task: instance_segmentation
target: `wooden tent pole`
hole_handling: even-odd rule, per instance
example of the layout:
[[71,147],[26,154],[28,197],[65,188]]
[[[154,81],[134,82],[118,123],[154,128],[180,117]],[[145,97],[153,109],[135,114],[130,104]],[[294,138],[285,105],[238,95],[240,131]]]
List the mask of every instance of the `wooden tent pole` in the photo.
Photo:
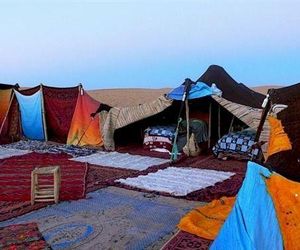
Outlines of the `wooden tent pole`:
[[190,136],[189,121],[189,110],[188,97],[185,101],[186,114],[187,130],[187,144],[186,142],[188,153],[188,157],[190,154],[190,147],[189,143],[190,139],[189,141]]
[[47,128],[45,114],[44,102],[43,87],[42,83],[40,84],[41,96],[42,111],[43,125],[44,129],[45,141],[48,141]]
[[208,148],[212,147],[211,146],[211,124],[212,114],[211,116],[212,109],[212,105],[210,101],[209,110],[209,122],[208,137],[209,137],[208,140]]
[[232,128],[234,121],[235,117],[233,114],[232,118],[228,131],[229,134],[232,130]]
[[259,140],[260,136],[263,129],[263,126],[265,122],[269,111],[270,111],[271,107],[271,102],[269,98],[268,98],[265,106],[262,112],[262,113],[259,125],[258,126],[255,138],[255,140],[253,141],[258,142]]
[[13,100],[15,95],[14,90],[12,90],[11,98],[9,104],[8,109],[1,125],[0,130],[0,136],[2,133],[3,128],[8,116]]
[[221,117],[220,112],[220,103],[218,106],[218,139],[220,139],[221,135],[220,121]]

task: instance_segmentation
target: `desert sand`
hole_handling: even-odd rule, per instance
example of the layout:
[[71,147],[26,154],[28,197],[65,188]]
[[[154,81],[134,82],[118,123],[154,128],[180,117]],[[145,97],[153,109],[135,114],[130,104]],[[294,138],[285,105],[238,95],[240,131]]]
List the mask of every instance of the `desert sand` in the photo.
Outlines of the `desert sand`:
[[252,87],[251,89],[259,93],[266,95],[269,89],[275,88],[274,89],[280,88],[283,86],[277,85],[262,85],[264,86],[260,86]]
[[[91,96],[102,103],[104,103],[114,107],[123,107],[134,106],[142,103],[149,102],[155,100],[159,96],[168,93],[172,88],[149,89],[143,88],[125,88],[123,89],[105,89],[93,90],[87,91]],[[263,86],[259,86],[251,88],[259,93],[266,94],[269,88],[280,88],[280,86],[274,85],[265,85]]]
[[91,96],[102,103],[104,103],[114,107],[124,107],[133,106],[147,102],[153,101],[159,96],[169,92],[172,89],[168,88],[155,89],[133,88],[124,89],[110,89],[92,90],[88,92]]

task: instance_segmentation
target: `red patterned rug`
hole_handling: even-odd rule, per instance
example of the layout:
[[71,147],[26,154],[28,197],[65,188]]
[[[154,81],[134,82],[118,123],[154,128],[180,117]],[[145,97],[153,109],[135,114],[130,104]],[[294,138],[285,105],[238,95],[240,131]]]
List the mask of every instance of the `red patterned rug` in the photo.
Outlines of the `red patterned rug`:
[[162,249],[165,250],[205,250],[209,249],[209,247],[212,241],[187,233],[183,231],[180,231],[174,235],[164,246]]
[[51,249],[51,248],[44,239],[38,228],[37,223],[29,223],[23,224],[13,225],[1,228],[0,229],[0,249],[7,250],[30,250]]
[[[111,181],[112,183],[115,179],[128,177],[137,172],[138,171],[123,169],[111,168],[89,165],[86,177],[86,192],[91,192],[104,187],[108,186]],[[46,206],[51,203],[37,203],[31,206],[30,201],[5,201],[1,200],[0,203],[0,221],[4,221],[27,213],[41,208]],[[61,162],[65,162],[70,156],[66,155],[62,155],[58,157],[58,155],[49,154],[43,155],[39,155],[48,163],[51,158],[53,161],[53,157]],[[66,163],[70,164],[70,163],[77,165],[84,165],[84,164],[71,161]],[[15,161],[19,163],[20,157],[14,157]],[[4,163],[4,159],[0,164],[1,167]],[[2,171],[0,174],[0,178],[1,180]],[[37,159],[42,160],[39,156]],[[63,157],[63,160],[60,158]],[[7,197],[7,195],[4,196]]]
[[[1,172],[0,173],[0,201],[29,201],[31,194],[31,173],[34,168],[38,166],[57,165],[61,166],[61,183],[60,200],[71,200],[83,198],[85,197],[85,191],[86,187],[85,182],[87,170],[87,164],[67,160],[69,156],[65,154],[45,154],[32,153],[25,155],[6,159],[0,163]],[[45,182],[51,181],[50,177]]]
[[118,146],[116,149],[117,152],[122,153],[129,153],[129,154],[145,156],[161,158],[166,159],[170,159],[170,157],[169,153],[165,153],[153,151],[148,150],[150,149],[145,149],[139,145],[128,145],[126,146]]
[[91,192],[101,188],[103,188],[110,185],[110,183],[114,182],[114,180],[121,178],[125,178],[130,176],[135,173],[139,172],[140,171],[125,169],[103,167],[99,166],[89,165],[89,166],[86,183],[87,187],[86,188],[87,192]]

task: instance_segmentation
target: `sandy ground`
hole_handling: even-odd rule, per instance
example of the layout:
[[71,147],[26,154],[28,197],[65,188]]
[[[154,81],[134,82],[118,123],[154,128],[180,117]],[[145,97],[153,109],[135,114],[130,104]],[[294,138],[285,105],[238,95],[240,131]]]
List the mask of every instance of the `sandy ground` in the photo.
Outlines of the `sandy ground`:
[[154,100],[161,95],[168,93],[170,90],[170,88],[154,89],[147,89],[129,88],[127,89],[110,89],[92,90],[87,92],[92,96],[92,97],[101,102],[115,107],[117,106],[124,107],[133,106],[141,104],[146,102],[150,102]]
[[[161,95],[168,93],[172,89],[168,88],[155,89],[135,88],[131,88],[125,89],[105,89],[93,90],[87,91],[91,96],[102,103],[108,104],[108,105],[116,107],[123,107],[134,106],[146,102],[150,102],[154,100]],[[271,85],[261,86],[253,87],[252,89],[260,93],[265,94],[267,93],[268,89],[273,88],[278,88],[281,86]]]
[[253,90],[262,94],[265,94],[266,95],[269,89],[275,88],[274,89],[280,88],[283,86],[275,85],[264,85],[266,86],[262,86],[252,87]]

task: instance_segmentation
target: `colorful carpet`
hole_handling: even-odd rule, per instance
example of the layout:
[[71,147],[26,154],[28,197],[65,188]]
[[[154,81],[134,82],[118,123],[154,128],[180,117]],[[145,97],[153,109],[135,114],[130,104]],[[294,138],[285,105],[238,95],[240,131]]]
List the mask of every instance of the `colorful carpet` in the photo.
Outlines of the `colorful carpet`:
[[99,166],[89,165],[87,177],[86,182],[86,190],[87,192],[91,192],[104,187],[108,186],[117,179],[122,178],[126,178],[139,171],[124,169],[111,168],[103,167]]
[[31,152],[32,151],[27,150],[11,149],[0,146],[0,159],[4,159],[9,158],[15,156],[19,156],[27,154]]
[[117,168],[136,170],[142,171],[150,167],[150,166],[159,165],[168,162],[168,160],[164,159],[157,158],[145,156],[133,155],[125,153],[111,152],[100,152],[95,154],[87,156],[82,157],[72,158],[73,161],[84,162],[91,164],[110,167]]
[[174,235],[164,246],[162,249],[165,250],[208,250],[210,245],[212,241],[187,233],[183,231],[180,231]]
[[0,201],[0,222],[3,221],[19,216],[38,209],[45,207],[51,203],[37,203],[33,205],[32,206],[30,201],[19,202],[13,201]]
[[169,153],[163,152],[151,151],[148,149],[144,149],[140,144],[134,145],[136,144],[129,144],[131,145],[122,146],[118,146],[116,149],[117,152],[122,153],[128,153],[133,155],[137,155],[153,157],[166,159],[170,159],[170,157]]
[[[30,200],[31,180],[31,173],[34,168],[38,166],[57,165],[61,166],[61,183],[60,200],[71,200],[83,198],[85,197],[85,181],[87,170],[86,164],[76,162],[68,160],[69,155],[61,154],[46,154],[30,153],[22,156],[6,159],[0,163],[1,172],[0,173],[0,201],[26,201]],[[52,183],[54,177],[49,176],[42,184],[47,184]]]
[[[215,183],[215,185],[211,186],[192,192],[185,196],[176,196],[177,198],[181,198],[189,200],[208,202],[212,201],[212,200],[221,198],[223,196],[235,196],[242,184],[245,175],[246,167],[246,162],[230,160],[226,161],[222,161],[217,159],[212,156],[202,155],[194,158],[182,158],[182,160],[172,165],[173,166],[184,168],[194,168],[212,170],[222,171],[236,173],[228,179]],[[161,169],[165,169],[170,166],[169,162],[161,165],[151,167],[146,170],[134,173],[129,177],[137,177],[142,175],[146,175],[156,172]],[[120,183],[116,182],[109,183],[115,186],[137,191],[153,193],[168,196],[174,196],[166,192],[151,191],[141,188],[134,187],[130,186]]]
[[31,250],[52,249],[45,240],[40,232],[36,223],[28,223],[26,224],[18,224],[0,228],[0,249],[5,250]]
[[[97,166],[89,165],[87,174],[86,179],[86,193],[90,192],[106,187],[115,180],[119,178],[124,178],[130,176],[134,173],[138,172],[138,171],[122,169],[110,168]],[[13,218],[44,207],[51,203],[37,203],[32,206],[29,201],[17,202],[19,201],[0,201],[0,221],[4,221]]]
[[16,218],[4,222],[0,222],[0,226],[5,226],[22,223],[37,222],[40,230],[46,241],[50,244],[53,249],[143,249],[148,248],[157,249],[165,242],[160,242],[162,238],[171,233],[175,228],[180,218],[194,207],[199,205],[199,203],[166,197],[149,195],[143,193],[131,191],[114,187],[108,187],[88,194],[86,199],[68,202],[62,202]]
[[12,149],[27,150],[38,153],[54,153],[52,154],[65,153],[71,155],[74,157],[85,156],[98,152],[100,150],[93,148],[88,148],[77,146],[62,144],[52,142],[48,142],[32,140],[21,140],[19,141],[14,143],[3,145],[3,148]]
[[115,181],[127,185],[152,191],[165,192],[171,194],[175,196],[185,196],[191,192],[205,188],[209,186],[212,186],[216,183],[227,179],[234,175],[234,173],[230,172],[211,170],[201,169],[189,168],[167,167],[169,168],[158,170],[157,172],[132,178],[120,179]]

